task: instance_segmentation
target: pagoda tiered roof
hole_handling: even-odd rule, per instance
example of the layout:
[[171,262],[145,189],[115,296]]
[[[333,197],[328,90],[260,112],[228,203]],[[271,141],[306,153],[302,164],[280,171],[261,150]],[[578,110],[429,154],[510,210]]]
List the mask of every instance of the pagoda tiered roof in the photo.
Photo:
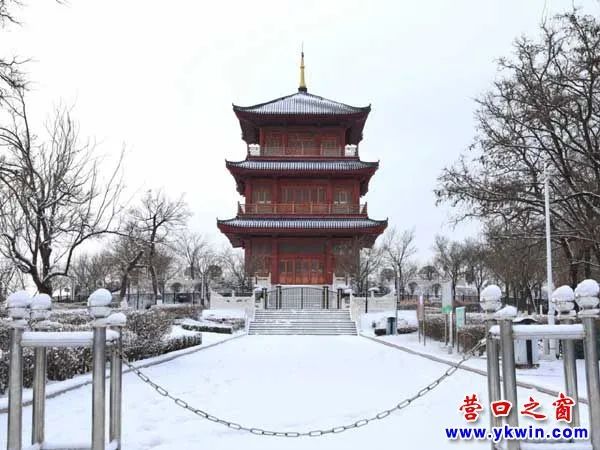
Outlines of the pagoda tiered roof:
[[308,161],[304,160],[283,160],[277,161],[271,160],[247,159],[242,161],[226,161],[226,166],[235,179],[238,192],[244,195],[245,179],[253,177],[276,176],[296,177],[331,176],[342,178],[356,178],[360,180],[361,195],[367,194],[368,188],[368,182],[379,166],[379,162],[367,162],[355,159],[325,160]]
[[242,138],[249,144],[258,142],[259,130],[260,126],[295,125],[337,125],[344,124],[347,128],[347,144],[358,144],[362,138],[362,132],[368,115],[371,109],[370,105],[363,107],[356,107],[315,95],[302,90],[298,92],[263,103],[250,106],[243,106],[233,105],[233,109],[240,122],[242,133]]
[[312,218],[308,217],[300,218],[236,218],[226,220],[217,220],[217,225],[221,232],[227,235],[234,246],[240,245],[240,238],[245,235],[270,235],[277,234],[284,235],[289,234],[294,236],[303,235],[309,235],[330,234],[338,236],[354,236],[358,234],[375,239],[378,235],[384,231],[388,224],[388,220],[375,220],[368,218]]

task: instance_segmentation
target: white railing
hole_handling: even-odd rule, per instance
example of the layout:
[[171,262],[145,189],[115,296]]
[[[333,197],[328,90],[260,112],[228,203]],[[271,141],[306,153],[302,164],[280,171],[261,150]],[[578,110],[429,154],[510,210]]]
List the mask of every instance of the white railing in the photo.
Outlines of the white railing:
[[313,146],[301,147],[303,148],[284,146],[261,146],[258,144],[248,144],[248,155],[252,157],[295,157],[299,156],[308,157],[358,157],[358,145],[353,145],[339,146],[333,147]]

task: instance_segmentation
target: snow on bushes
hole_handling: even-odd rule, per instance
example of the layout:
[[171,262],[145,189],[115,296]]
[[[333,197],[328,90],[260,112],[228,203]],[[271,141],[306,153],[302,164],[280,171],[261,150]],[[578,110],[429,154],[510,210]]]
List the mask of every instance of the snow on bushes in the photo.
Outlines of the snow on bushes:
[[232,329],[234,331],[245,328],[246,314],[245,310],[234,309],[230,310],[226,309],[214,309],[210,310],[203,310],[201,319],[204,321],[212,322],[216,324],[224,324],[229,325]]
[[[164,339],[171,331],[173,323],[176,319],[198,317],[203,307],[195,305],[179,305],[169,308],[154,307],[145,311],[124,310],[120,315],[125,314],[127,322],[123,332],[123,349],[128,359],[132,361],[151,357],[202,344],[201,334],[190,336],[178,336]],[[91,371],[92,356],[90,348],[48,348],[48,379],[54,381],[64,380]],[[50,317],[56,326],[52,331],[90,331],[92,320],[86,309],[74,309],[70,310],[53,310]],[[4,394],[7,388],[9,367],[9,321],[0,319],[0,394]],[[33,349],[23,348],[24,382],[26,387],[31,387],[33,372]]]
[[202,332],[210,332],[228,334],[233,334],[233,326],[228,324],[222,323],[216,323],[211,321],[205,320],[201,320],[199,321],[191,319],[185,319],[179,323],[184,330]]
[[172,320],[160,310],[151,309],[146,311],[133,311],[128,314],[126,329],[135,335],[138,340],[160,341],[170,332],[172,324]]

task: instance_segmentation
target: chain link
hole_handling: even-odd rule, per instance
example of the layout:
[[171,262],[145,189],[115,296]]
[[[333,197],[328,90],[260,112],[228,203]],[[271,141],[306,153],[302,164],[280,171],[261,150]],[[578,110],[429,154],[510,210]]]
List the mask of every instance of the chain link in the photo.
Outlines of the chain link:
[[288,437],[316,437],[331,434],[335,434],[365,426],[375,421],[384,419],[389,416],[394,412],[401,410],[407,407],[414,401],[430,392],[442,383],[446,378],[451,376],[485,344],[485,339],[483,339],[466,353],[462,359],[447,370],[439,377],[429,384],[421,389],[414,396],[406,398],[390,409],[386,409],[381,411],[369,418],[360,419],[350,424],[337,426],[332,428],[298,432],[299,431],[273,431],[255,427],[244,426],[234,422],[216,417],[200,409],[192,407],[184,400],[171,394],[163,387],[154,382],[130,362],[126,357],[122,351],[120,355],[124,363],[145,383],[151,386],[158,394],[171,400],[178,406],[191,412],[204,419],[226,426],[231,429],[235,430],[248,432],[257,435],[265,436]]

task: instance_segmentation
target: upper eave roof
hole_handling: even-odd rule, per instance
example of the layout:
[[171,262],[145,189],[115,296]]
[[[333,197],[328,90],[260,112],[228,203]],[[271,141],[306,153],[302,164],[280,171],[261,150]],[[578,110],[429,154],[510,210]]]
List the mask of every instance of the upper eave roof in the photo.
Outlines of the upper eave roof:
[[259,128],[266,126],[288,126],[292,125],[305,126],[323,125],[342,126],[346,128],[346,144],[358,144],[362,139],[362,133],[366,120],[371,109],[370,105],[363,107],[357,107],[338,102],[305,92],[300,91],[293,94],[263,103],[245,107],[233,104],[233,109],[240,123],[242,131],[242,138],[249,144],[258,142],[259,136]]
[[371,106],[360,107],[356,107],[305,92],[300,91],[296,93],[266,102],[246,107],[233,105],[234,112],[240,112],[251,113],[264,116],[273,115],[339,115],[362,114],[369,114]]

